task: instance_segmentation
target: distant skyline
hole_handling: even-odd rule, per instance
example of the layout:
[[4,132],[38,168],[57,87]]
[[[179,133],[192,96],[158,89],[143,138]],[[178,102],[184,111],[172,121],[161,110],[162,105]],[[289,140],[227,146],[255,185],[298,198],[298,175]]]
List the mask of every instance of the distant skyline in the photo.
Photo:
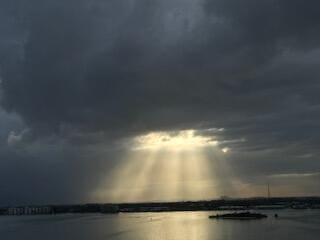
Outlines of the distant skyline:
[[218,198],[222,196],[239,197],[267,196],[266,185],[270,184],[271,196],[320,196],[320,93],[320,32],[319,1],[313,0],[119,0],[56,0],[1,0],[0,8],[0,204],[35,204],[62,203],[197,200]]

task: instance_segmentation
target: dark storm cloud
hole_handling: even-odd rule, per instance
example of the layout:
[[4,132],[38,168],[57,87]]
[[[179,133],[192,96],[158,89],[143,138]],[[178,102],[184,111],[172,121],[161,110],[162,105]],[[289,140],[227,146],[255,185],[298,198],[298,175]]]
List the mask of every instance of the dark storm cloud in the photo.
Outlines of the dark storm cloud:
[[297,46],[305,49],[317,46],[320,35],[316,30],[320,25],[317,9],[320,5],[318,1],[312,0],[306,3],[298,0],[288,1],[290,0],[263,0],[258,2],[253,0],[245,0],[241,1],[231,0],[224,1],[220,0],[206,0],[206,9],[209,14],[213,14],[232,26],[240,33],[239,41],[249,46],[263,45],[264,47],[276,44],[280,47],[287,48],[291,45]]
[[[106,3],[95,1],[92,5],[83,0],[76,4],[71,1],[66,4],[40,2],[36,1],[38,5],[32,5],[23,20],[27,22],[27,33],[24,57],[18,65],[18,77],[6,76],[5,68],[3,84],[4,94],[3,102],[7,109],[20,112],[30,124],[49,125],[44,127],[56,128],[64,124],[79,125],[85,128],[112,129],[116,127],[142,128],[150,122],[149,127],[169,127],[173,123],[180,122],[183,116],[188,123],[194,112],[200,112],[210,116],[212,112],[220,113],[235,111],[240,107],[240,112],[270,110],[275,108],[274,94],[277,98],[279,93],[264,93],[267,87],[278,88],[285,81],[300,85],[301,79],[291,80],[289,75],[279,81],[276,76],[266,79],[259,71],[261,61],[265,62],[270,53],[270,44],[274,48],[278,40],[286,39],[293,40],[296,36],[289,31],[286,35],[266,34],[261,43],[259,29],[266,29],[267,20],[259,16],[254,22],[248,9],[256,9],[260,14],[265,8],[273,12],[277,5],[251,7],[252,1],[243,2],[244,6],[236,14],[237,2],[226,3],[212,0],[205,9],[209,12],[200,22],[195,21],[196,28],[190,28],[192,16],[178,9],[172,9],[175,4],[163,3],[156,1],[152,4],[145,2],[117,3],[113,1]],[[219,11],[214,16],[222,16],[227,20],[206,22],[215,11]],[[280,16],[287,14],[286,7],[277,11]],[[294,28],[294,22],[286,18],[283,28],[291,22]],[[252,99],[258,100],[259,104],[248,106]],[[276,75],[285,68],[268,73]],[[317,30],[317,21],[312,26]],[[191,119],[192,124],[200,119]],[[228,26],[229,22],[238,24]]]
[[103,152],[92,149],[81,149],[60,141],[55,140],[53,143],[48,141],[34,142],[26,147],[20,149],[2,146],[0,148],[0,185],[1,189],[0,196],[0,205],[27,204],[69,203],[82,203],[90,201],[90,195],[95,189],[101,178],[105,177],[106,169],[112,168],[115,163],[113,160],[119,158],[119,153],[107,151]]
[[[65,187],[63,191],[73,189],[75,184],[68,175],[73,167],[92,183],[99,181],[99,173],[95,178],[93,172],[108,168],[108,163],[100,163],[99,159],[88,164],[88,158],[95,159],[90,150],[85,157],[80,157],[77,152],[82,147],[114,142],[119,138],[141,133],[147,131],[185,129],[226,128],[223,132],[214,132],[224,146],[241,153],[229,161],[243,171],[269,174],[285,172],[313,171],[320,168],[317,160],[320,135],[315,131],[320,120],[319,101],[319,92],[320,20],[317,13],[320,3],[314,0],[304,2],[296,0],[202,0],[196,1],[164,0],[98,1],[72,0],[66,1],[13,0],[0,2],[0,47],[1,93],[2,105],[7,111],[17,113],[26,125],[5,126],[0,132],[5,144],[8,140],[19,141],[24,130],[28,129],[30,137],[22,143],[38,144],[38,148],[33,148],[27,161],[36,172],[49,167],[38,163],[35,157],[41,148],[41,139],[57,138],[52,148],[48,149],[44,142],[41,154],[44,159],[61,158],[60,165],[71,164],[59,170],[71,187]],[[20,157],[8,145],[1,150],[1,159],[9,159],[3,169],[13,169]],[[71,152],[65,156],[54,155],[61,144]],[[52,187],[60,184],[54,185],[54,174],[51,174]],[[86,173],[85,168],[92,165],[92,170]],[[298,158],[309,154],[312,158]],[[36,182],[30,178],[27,182]]]

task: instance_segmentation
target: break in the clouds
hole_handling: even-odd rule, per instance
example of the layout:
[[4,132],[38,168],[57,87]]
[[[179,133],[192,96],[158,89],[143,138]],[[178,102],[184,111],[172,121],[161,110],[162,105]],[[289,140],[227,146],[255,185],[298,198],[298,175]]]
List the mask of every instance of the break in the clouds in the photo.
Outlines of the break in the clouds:
[[[319,143],[320,101],[319,97],[320,21],[317,10],[320,6],[319,1],[281,0],[119,0],[101,1],[76,0],[60,1],[38,0],[3,0],[0,4],[0,58],[1,80],[0,161],[2,173],[0,179],[6,190],[0,193],[0,203],[43,201],[86,201],[105,176],[109,174],[120,157],[123,146],[127,139],[153,132],[165,131],[170,132],[194,129],[197,134],[215,139],[228,154],[227,162],[241,181],[254,189],[267,178],[282,175],[281,184],[285,184],[284,177],[295,178],[300,174],[304,185],[302,194],[315,195],[320,193],[315,179],[319,179]],[[224,130],[218,131],[207,130],[212,128]]]

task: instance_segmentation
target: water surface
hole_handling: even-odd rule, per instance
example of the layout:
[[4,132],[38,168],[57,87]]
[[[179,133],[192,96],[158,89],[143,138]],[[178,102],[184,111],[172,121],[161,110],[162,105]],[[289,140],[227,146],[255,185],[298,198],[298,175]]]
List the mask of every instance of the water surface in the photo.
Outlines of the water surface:
[[208,219],[208,215],[215,213],[213,212],[180,212],[158,213],[124,213],[112,215],[94,214],[72,214],[40,216],[0,216],[0,240],[85,240],[89,239],[96,240],[105,240],[109,239],[114,240],[185,240],[194,239],[227,240],[250,240],[257,239],[262,240],[279,239],[284,240],[288,239],[293,240],[301,239],[316,240],[320,239],[320,210],[282,210],[277,212],[280,218],[276,219],[273,216],[275,212],[271,211],[263,211],[270,216],[266,219],[246,221]]

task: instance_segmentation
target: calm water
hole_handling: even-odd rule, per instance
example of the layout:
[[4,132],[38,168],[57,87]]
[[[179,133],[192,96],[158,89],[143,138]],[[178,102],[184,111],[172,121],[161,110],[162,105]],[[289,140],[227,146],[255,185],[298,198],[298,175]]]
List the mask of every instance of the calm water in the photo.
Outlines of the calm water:
[[0,216],[0,240],[82,240],[86,239],[99,240],[115,239],[120,240],[177,240],[200,239],[223,240],[232,239],[241,240],[260,239],[258,240],[269,239],[287,239],[294,240],[298,239],[313,240],[320,240],[320,210],[282,210],[277,212],[280,218],[275,219],[271,216],[275,213],[271,211],[263,211],[269,215],[269,218],[264,220],[243,221],[231,220],[220,220],[208,219],[208,215],[214,212],[187,212],[155,213],[139,213],[111,215],[83,215],[79,214],[67,215],[45,216]]

